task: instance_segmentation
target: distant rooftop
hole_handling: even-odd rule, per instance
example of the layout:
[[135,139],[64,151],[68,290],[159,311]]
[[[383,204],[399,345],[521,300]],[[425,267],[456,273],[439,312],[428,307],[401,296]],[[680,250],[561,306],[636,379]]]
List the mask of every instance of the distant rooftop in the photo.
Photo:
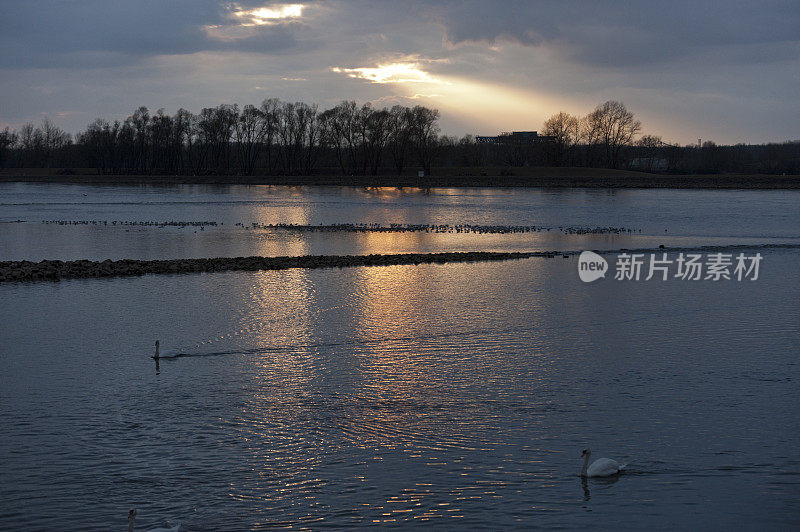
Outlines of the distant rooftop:
[[518,143],[531,143],[544,141],[553,139],[552,137],[539,135],[537,131],[514,131],[512,132],[503,132],[495,136],[475,136],[476,142],[484,144]]

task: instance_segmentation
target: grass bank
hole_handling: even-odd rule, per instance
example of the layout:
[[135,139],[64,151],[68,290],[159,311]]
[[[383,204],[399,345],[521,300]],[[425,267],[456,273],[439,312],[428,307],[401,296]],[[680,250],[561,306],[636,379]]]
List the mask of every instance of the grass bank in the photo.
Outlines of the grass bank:
[[447,168],[435,169],[434,174],[420,178],[415,175],[344,176],[340,175],[280,176],[253,176],[221,175],[191,176],[163,175],[99,175],[87,169],[76,169],[74,174],[59,174],[56,169],[7,169],[0,172],[0,182],[66,183],[83,184],[154,185],[199,184],[219,185],[228,184],[289,186],[415,187],[420,188],[447,187],[521,187],[544,188],[666,188],[689,189],[800,189],[800,175],[730,174],[698,175],[665,175],[619,170],[584,168],[561,168],[528,167],[504,169]]

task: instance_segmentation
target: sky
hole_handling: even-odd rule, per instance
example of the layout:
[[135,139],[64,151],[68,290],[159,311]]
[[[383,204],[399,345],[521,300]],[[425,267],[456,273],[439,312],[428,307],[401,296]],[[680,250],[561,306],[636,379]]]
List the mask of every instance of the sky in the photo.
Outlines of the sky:
[[800,1],[648,1],[332,0],[285,2],[236,2],[201,0],[0,0],[0,128],[39,122],[46,117],[73,134],[96,118],[123,119],[141,105],[174,113],[180,106],[195,112],[221,103],[258,104],[267,97],[318,104],[323,110],[347,99],[376,106],[423,105],[440,109],[442,133],[491,135],[512,130],[541,130],[544,120],[561,110],[581,117],[606,100],[620,100],[642,121],[643,133],[659,135],[669,142],[761,143],[800,140]]

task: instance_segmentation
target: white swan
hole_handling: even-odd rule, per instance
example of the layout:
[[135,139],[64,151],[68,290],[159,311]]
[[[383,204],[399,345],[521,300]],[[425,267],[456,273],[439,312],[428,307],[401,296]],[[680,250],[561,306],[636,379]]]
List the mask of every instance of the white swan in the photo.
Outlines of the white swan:
[[581,453],[585,458],[581,473],[581,477],[606,477],[616,475],[625,469],[627,464],[620,465],[614,460],[607,458],[600,458],[594,461],[590,466],[588,465],[591,454],[591,450],[587,448]]

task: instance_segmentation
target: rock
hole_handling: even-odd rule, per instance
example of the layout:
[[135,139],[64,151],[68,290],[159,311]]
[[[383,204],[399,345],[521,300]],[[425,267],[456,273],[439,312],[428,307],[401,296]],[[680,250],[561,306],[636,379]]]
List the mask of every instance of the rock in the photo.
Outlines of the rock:
[[417,253],[382,255],[378,254],[341,256],[249,257],[159,260],[148,261],[124,259],[115,261],[107,259],[103,261],[78,260],[74,261],[41,261],[37,263],[26,261],[10,261],[0,262],[0,282],[54,280],[76,278],[135,276],[146,274],[166,274],[229,271],[281,270],[291,268],[340,268],[361,266],[439,264],[451,262],[495,261],[540,256],[553,257],[553,253],[541,253],[462,252],[458,253]]

